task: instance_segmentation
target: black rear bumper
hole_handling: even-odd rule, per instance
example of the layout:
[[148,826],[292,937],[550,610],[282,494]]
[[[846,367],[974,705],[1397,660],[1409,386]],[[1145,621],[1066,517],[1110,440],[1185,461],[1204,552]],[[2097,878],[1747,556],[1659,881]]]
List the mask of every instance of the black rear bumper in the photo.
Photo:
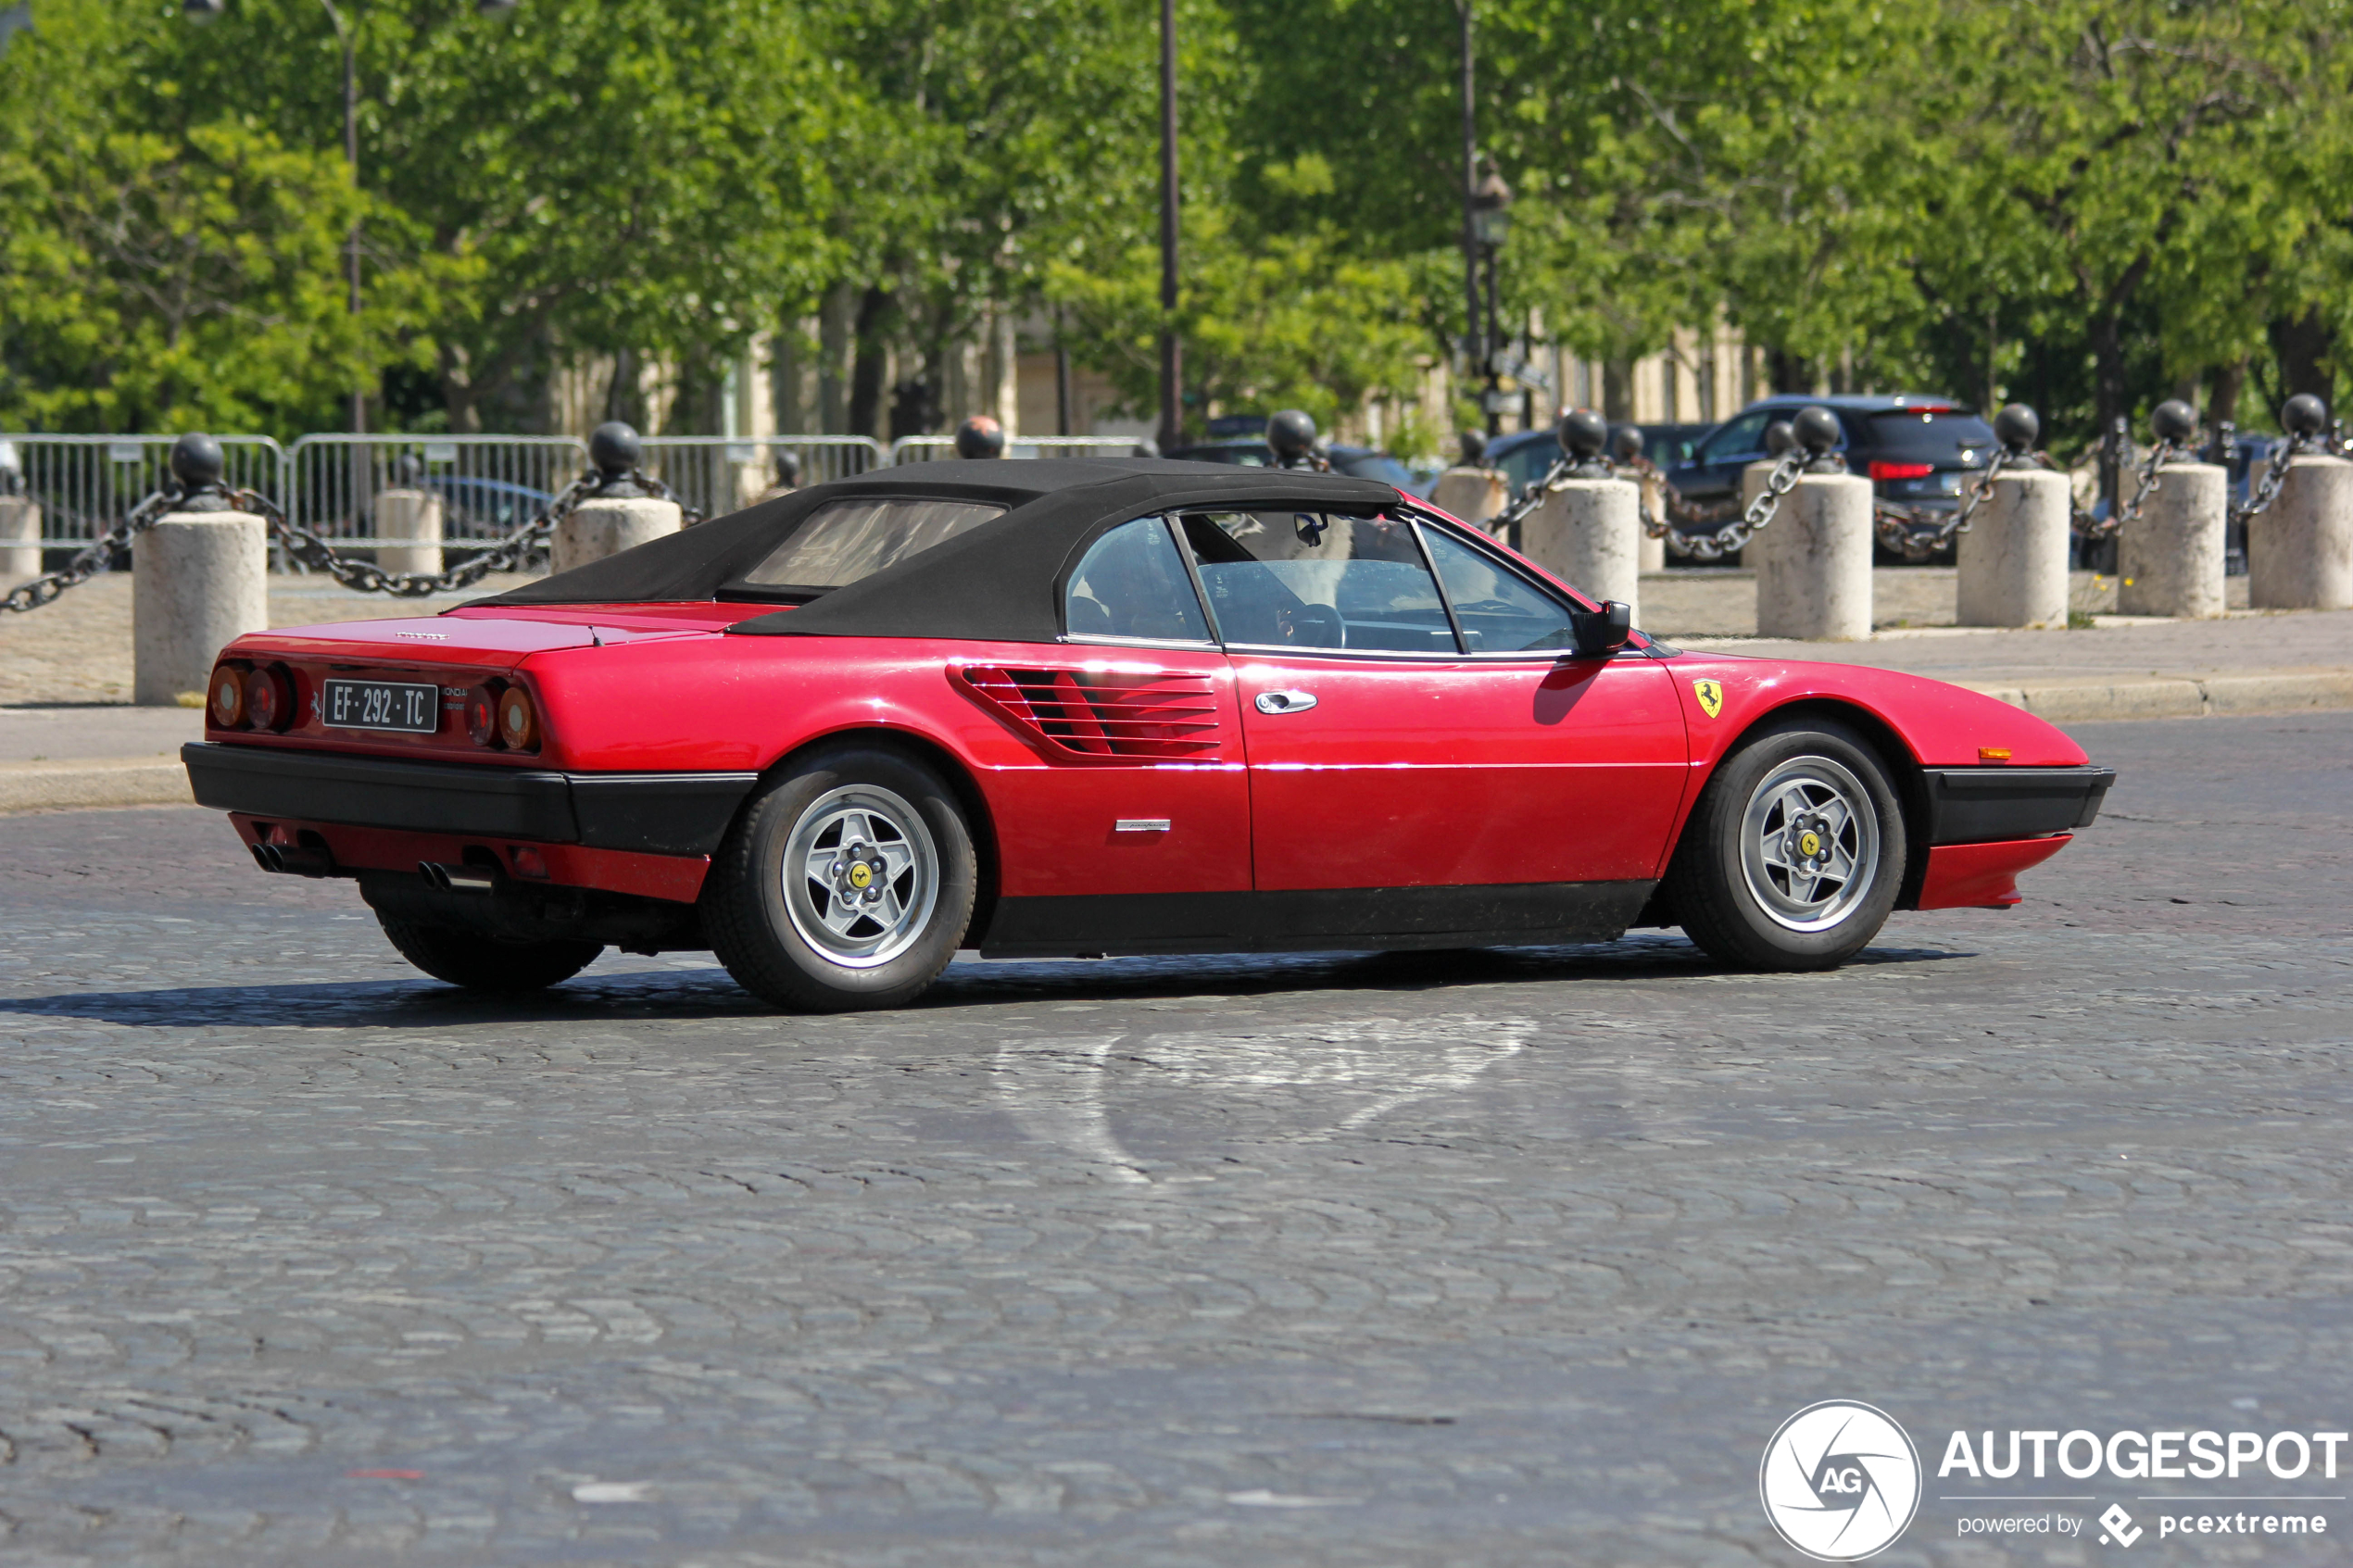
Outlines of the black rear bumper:
[[1923,769],[1929,811],[1929,843],[1932,846],[2007,841],[2044,836],[2086,827],[2095,821],[2116,777],[2115,770],[2098,766],[2023,768],[1995,767]]
[[759,779],[753,772],[567,773],[550,771],[388,759],[201,742],[183,746],[182,755],[197,804],[248,815],[490,838],[511,838],[660,854],[705,855],[714,852],[743,799]]

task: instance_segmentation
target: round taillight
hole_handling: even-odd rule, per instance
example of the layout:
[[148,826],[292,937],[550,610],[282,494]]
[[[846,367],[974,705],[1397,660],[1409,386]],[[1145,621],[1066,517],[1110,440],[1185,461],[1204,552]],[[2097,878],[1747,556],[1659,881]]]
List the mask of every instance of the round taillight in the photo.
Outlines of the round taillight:
[[510,686],[499,694],[497,702],[498,734],[503,745],[511,749],[523,750],[535,748],[539,740],[540,728],[535,708],[526,691],[522,686]]
[[223,664],[214,671],[209,691],[208,712],[211,722],[218,728],[232,729],[243,727],[247,712],[245,682],[246,671],[235,666]]
[[294,706],[291,683],[283,667],[272,666],[248,671],[244,679],[245,706],[248,721],[255,730],[283,731],[291,722]]
[[498,744],[498,696],[502,688],[496,683],[472,687],[468,693],[465,708],[466,729],[471,739],[479,746],[493,746]]

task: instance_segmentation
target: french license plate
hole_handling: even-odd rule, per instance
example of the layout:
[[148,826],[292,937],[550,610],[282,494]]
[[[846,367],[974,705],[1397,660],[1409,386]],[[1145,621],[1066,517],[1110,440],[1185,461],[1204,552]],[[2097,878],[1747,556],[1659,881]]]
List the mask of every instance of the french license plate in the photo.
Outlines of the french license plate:
[[427,734],[436,731],[439,716],[439,687],[430,684],[329,679],[322,684],[322,721],[326,725],[344,728]]

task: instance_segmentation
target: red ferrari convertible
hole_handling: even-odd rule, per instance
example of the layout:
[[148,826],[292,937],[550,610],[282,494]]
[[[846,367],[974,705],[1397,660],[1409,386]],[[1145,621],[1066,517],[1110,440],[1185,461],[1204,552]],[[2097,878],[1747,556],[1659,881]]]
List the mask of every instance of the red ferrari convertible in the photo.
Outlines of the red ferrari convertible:
[[1785,971],[1833,967],[1868,944],[1892,910],[2014,904],[2014,880],[2093,821],[2112,778],[2057,729],[2007,705],[1944,684],[1870,669],[1678,651],[1488,538],[1378,481],[1146,460],[937,462],[812,487],[445,615],[258,632],[226,648],[210,683],[207,738],[183,751],[198,801],[225,810],[265,871],[354,880],[393,944],[423,972],[460,985],[514,991],[564,980],[602,950],[711,949],[748,990],[794,1009],[890,1007],[916,997],[963,947],[1003,957],[1457,947],[1611,940],[1633,925],[1678,925],[1723,961]]

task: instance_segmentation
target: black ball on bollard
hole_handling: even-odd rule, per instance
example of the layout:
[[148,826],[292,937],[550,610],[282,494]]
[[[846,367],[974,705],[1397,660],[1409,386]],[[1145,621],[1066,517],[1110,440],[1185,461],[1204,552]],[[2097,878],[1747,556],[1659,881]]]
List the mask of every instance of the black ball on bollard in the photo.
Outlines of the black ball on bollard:
[[1830,452],[1842,438],[1843,430],[1835,414],[1829,408],[1817,405],[1801,408],[1793,421],[1793,433],[1798,445],[1811,457],[1819,458]]
[[1268,420],[1265,435],[1266,442],[1279,459],[1294,459],[1303,457],[1313,449],[1318,433],[1312,418],[1301,409],[1277,411]]
[[1618,463],[1630,464],[1641,458],[1645,448],[1645,440],[1640,428],[1629,425],[1617,432],[1610,444],[1613,458]]
[[2039,437],[2040,426],[2039,417],[2033,408],[2021,403],[2013,403],[2006,406],[1996,413],[1992,425],[1997,439],[2007,452],[2015,456],[2021,456],[2032,450]]
[[1768,457],[1778,459],[1794,449],[1797,444],[1794,429],[1789,420],[1775,420],[1768,423],[1763,433],[1764,449]]
[[2158,404],[2152,413],[2152,429],[2159,441],[2179,444],[2185,443],[2195,434],[2198,416],[2194,407],[2185,401],[2178,399],[2168,399]]
[[170,458],[170,471],[185,489],[191,492],[216,487],[220,483],[226,469],[222,450],[217,440],[206,433],[188,433],[175,440]]
[[987,415],[972,415],[960,423],[954,435],[954,449],[960,458],[974,459],[1002,458],[1006,446],[1005,432],[998,420]]
[[2283,410],[2283,420],[2290,433],[2308,436],[2319,433],[2328,427],[2328,407],[2319,396],[2309,394],[2301,394],[2288,399]]
[[1579,408],[1563,414],[1555,435],[1564,452],[1581,462],[1599,457],[1606,445],[1608,433],[1606,422],[1601,414],[1590,409]]
[[592,464],[600,473],[610,478],[626,474],[640,466],[643,451],[639,434],[626,422],[615,420],[599,425],[589,438],[589,451]]
[[1484,465],[1488,439],[1484,433],[1476,429],[1466,429],[1459,434],[1459,446],[1462,466],[1468,468],[1478,468]]

